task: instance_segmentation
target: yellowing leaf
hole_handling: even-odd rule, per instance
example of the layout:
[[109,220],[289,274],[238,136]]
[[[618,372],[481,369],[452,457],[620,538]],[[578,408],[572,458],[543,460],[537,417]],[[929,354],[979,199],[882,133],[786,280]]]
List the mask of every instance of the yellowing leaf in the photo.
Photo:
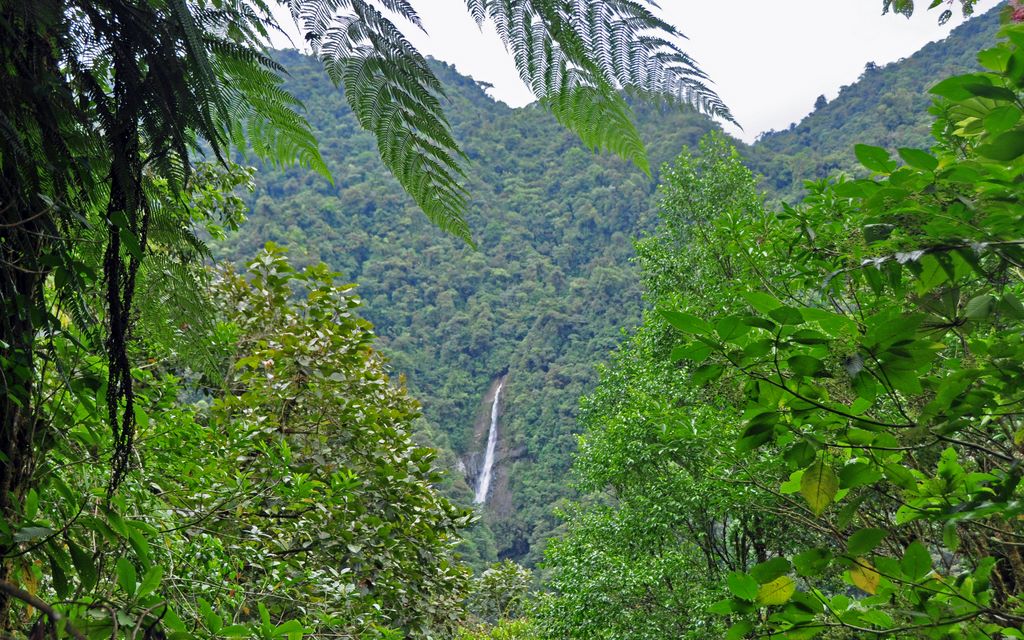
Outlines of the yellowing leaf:
[[832,501],[839,489],[839,479],[830,467],[820,460],[806,469],[801,479],[800,491],[815,515],[820,516]]
[[759,587],[756,599],[759,604],[764,605],[779,605],[784,604],[791,598],[794,593],[796,588],[796,584],[794,580],[787,576],[781,576]]
[[880,582],[881,576],[867,560],[863,558],[857,558],[854,565],[850,570],[850,576],[851,580],[856,587],[867,593],[874,595],[877,591]]

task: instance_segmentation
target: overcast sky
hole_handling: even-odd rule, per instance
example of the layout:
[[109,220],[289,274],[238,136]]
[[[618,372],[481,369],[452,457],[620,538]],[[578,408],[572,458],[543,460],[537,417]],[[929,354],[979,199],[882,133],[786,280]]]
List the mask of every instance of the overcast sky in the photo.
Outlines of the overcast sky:
[[[688,37],[685,50],[697,60],[744,129],[730,131],[749,142],[768,129],[784,129],[807,114],[820,94],[832,100],[842,86],[855,82],[868,62],[883,64],[908,56],[928,42],[943,38],[962,21],[958,13],[946,26],[937,26],[938,10],[925,11],[927,0],[918,0],[918,13],[910,20],[895,15],[881,16],[881,0],[733,0],[727,1],[661,0],[662,14]],[[516,107],[532,101],[532,96],[519,79],[512,61],[491,29],[479,30],[466,11],[464,0],[423,0],[412,3],[422,15],[427,35],[408,29],[406,34],[423,53],[451,63],[462,73],[494,85],[491,95]],[[977,7],[978,14],[996,5],[999,0],[981,0]]]

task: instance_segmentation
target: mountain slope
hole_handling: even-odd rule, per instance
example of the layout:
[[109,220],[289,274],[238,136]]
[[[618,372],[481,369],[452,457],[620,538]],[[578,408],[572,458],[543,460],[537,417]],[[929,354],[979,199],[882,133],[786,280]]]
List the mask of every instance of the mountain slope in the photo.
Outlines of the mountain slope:
[[901,146],[929,148],[931,137],[927,110],[932,102],[927,90],[939,79],[977,69],[976,52],[995,42],[999,10],[993,9],[959,26],[947,39],[929,44],[909,57],[881,67],[869,63],[856,83],[842,88],[837,98],[812,112],[797,125],[785,131],[771,132],[761,137],[749,153],[750,164],[767,179],[765,185],[770,192],[783,198],[793,199],[803,195],[802,183],[805,179],[826,176],[839,170],[850,171],[858,168],[852,147],[859,142],[894,149]]

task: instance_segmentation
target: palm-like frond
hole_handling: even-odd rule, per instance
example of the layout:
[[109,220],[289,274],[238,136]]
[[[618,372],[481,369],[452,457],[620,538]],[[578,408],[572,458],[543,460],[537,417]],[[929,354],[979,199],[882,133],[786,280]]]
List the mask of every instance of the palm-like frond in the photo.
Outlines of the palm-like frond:
[[629,108],[616,92],[620,90],[647,99],[689,104],[709,115],[735,121],[725,104],[708,85],[706,76],[680,47],[681,33],[654,13],[655,3],[643,0],[466,0],[467,8],[479,23],[490,18],[507,49],[512,53],[521,78],[567,127],[577,132],[588,146],[607,148],[647,168],[642,142],[633,126]]
[[346,99],[363,127],[374,134],[384,163],[431,220],[444,230],[468,241],[471,235],[463,217],[467,195],[461,183],[464,176],[461,164],[465,158],[454,138],[442,107],[443,89],[422,55],[415,49],[391,18],[400,18],[419,28],[423,27],[419,17],[407,0],[381,0],[379,9],[366,0],[289,0],[290,8],[332,80],[343,87]]
[[[466,0],[467,9],[479,24],[491,19],[524,81],[547,108],[591,148],[611,150],[649,171],[645,150],[623,93],[647,99],[689,104],[708,114],[732,121],[730,111],[708,85],[706,76],[680,47],[681,33],[657,16],[650,0]],[[285,0],[310,45],[324,64],[330,77],[345,90],[346,98],[363,127],[374,133],[384,162],[431,219],[442,228],[468,240],[469,232],[463,218],[467,197],[462,185],[464,157],[453,137],[440,103],[445,93],[421,54],[412,46],[396,23],[404,22],[422,30],[421,20],[409,0]]]

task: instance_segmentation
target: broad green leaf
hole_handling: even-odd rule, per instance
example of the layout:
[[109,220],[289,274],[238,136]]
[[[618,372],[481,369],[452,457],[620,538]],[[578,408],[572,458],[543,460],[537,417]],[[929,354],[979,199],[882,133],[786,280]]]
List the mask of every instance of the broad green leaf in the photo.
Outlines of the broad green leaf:
[[983,294],[973,298],[965,305],[964,314],[967,318],[978,320],[986,317],[990,315],[995,305],[995,298],[989,294]]
[[819,449],[813,442],[805,439],[801,439],[789,448],[784,454],[786,461],[793,465],[801,468],[805,467],[813,462]]
[[753,630],[753,624],[745,620],[740,620],[731,626],[725,636],[725,640],[741,640],[746,637],[749,632]]
[[819,574],[827,568],[832,558],[832,554],[828,549],[818,548],[812,548],[797,554],[793,557],[792,564],[799,575],[806,577],[811,577]]
[[999,134],[993,142],[978,146],[978,153],[982,156],[994,160],[1007,162],[1015,159],[1024,154],[1024,130],[1018,129]]
[[838,478],[832,470],[830,466],[819,460],[806,469],[801,480],[801,494],[807,502],[812,512],[817,516],[822,515],[837,493],[839,488]]
[[95,586],[97,579],[97,572],[92,555],[73,542],[68,542],[68,549],[82,585],[86,590],[90,590]]
[[759,564],[750,569],[749,574],[760,584],[765,584],[774,580],[780,576],[782,576],[789,572],[791,568],[790,562],[785,558],[780,556]]
[[713,364],[702,365],[692,372],[690,379],[694,385],[702,385],[718,379],[724,373],[724,366],[720,364]]
[[737,611],[737,601],[730,598],[721,600],[708,607],[707,611],[719,615],[728,615]]
[[221,617],[214,612],[209,602],[199,596],[197,603],[204,620],[211,633],[215,635],[219,632],[223,625],[223,621]]
[[993,110],[985,116],[983,123],[987,132],[991,134],[999,134],[1009,130],[1017,124],[1021,117],[1022,113],[1018,107],[1011,105],[1004,105]]
[[930,89],[930,93],[957,101],[967,100],[974,95],[966,89],[966,85],[989,82],[985,76],[975,75],[963,75],[947,78],[937,83]]
[[130,596],[134,595],[137,587],[137,574],[135,566],[131,561],[124,557],[119,557],[115,564],[115,569],[118,579],[118,583],[126,593]]
[[787,359],[787,363],[791,371],[797,375],[808,377],[813,377],[824,371],[824,366],[822,362],[816,358],[805,355],[794,355]]
[[671,357],[673,361],[684,360],[688,360],[697,363],[703,362],[713,351],[712,347],[701,342],[696,342],[693,344],[674,348],[671,353]]
[[685,333],[707,336],[711,335],[713,331],[711,325],[702,319],[687,313],[661,309],[659,312],[673,327]]
[[720,319],[716,325],[715,329],[720,339],[727,342],[744,335],[750,331],[750,326],[744,323],[742,317],[733,315]]
[[[855,462],[844,465],[840,470],[839,474],[840,488],[847,489],[874,484],[883,478],[883,472],[876,466],[867,462]],[[872,437],[869,440],[873,443],[876,434],[869,432],[862,432]],[[863,430],[857,430],[859,433]]]
[[785,604],[792,596],[796,589],[796,582],[791,578],[787,576],[781,576],[769,582],[762,585],[759,589],[757,595],[757,602],[762,605],[768,606]]
[[751,576],[741,572],[730,572],[727,577],[727,586],[734,596],[747,601],[754,601],[757,595],[760,586],[756,580]]
[[141,598],[155,591],[159,588],[163,575],[163,568],[159,565],[153,565],[144,575],[138,589],[138,596]]
[[15,542],[27,542],[36,540],[47,537],[55,533],[54,530],[48,527],[38,526],[29,526],[18,530],[13,536]]
[[973,83],[967,83],[963,85],[964,89],[975,96],[998,101],[1014,102],[1017,96],[1014,92],[1008,89],[988,83],[982,83],[977,82]]
[[930,553],[919,541],[915,541],[908,546],[900,563],[901,568],[905,577],[912,581],[917,581],[925,577],[931,571],[932,565],[932,559]]
[[781,325],[800,325],[805,321],[803,315],[799,309],[792,307],[780,307],[769,312],[769,316]]
[[848,538],[847,545],[847,549],[849,553],[855,556],[862,556],[874,550],[888,534],[886,530],[875,528],[865,528],[857,531]]
[[886,174],[892,172],[896,167],[896,163],[890,157],[889,152],[880,147],[861,144],[857,144],[854,149],[856,157],[861,164],[874,172]]
[[782,303],[772,296],[766,293],[755,291],[741,293],[741,296],[751,307],[761,313],[766,314],[777,308],[782,306]]
[[950,551],[955,553],[958,549],[960,545],[960,538],[957,529],[957,523],[954,521],[949,521],[944,524],[942,535],[943,535],[943,545]]
[[906,164],[915,168],[927,171],[934,171],[938,166],[938,160],[930,154],[922,150],[911,148],[901,148],[897,151]]

